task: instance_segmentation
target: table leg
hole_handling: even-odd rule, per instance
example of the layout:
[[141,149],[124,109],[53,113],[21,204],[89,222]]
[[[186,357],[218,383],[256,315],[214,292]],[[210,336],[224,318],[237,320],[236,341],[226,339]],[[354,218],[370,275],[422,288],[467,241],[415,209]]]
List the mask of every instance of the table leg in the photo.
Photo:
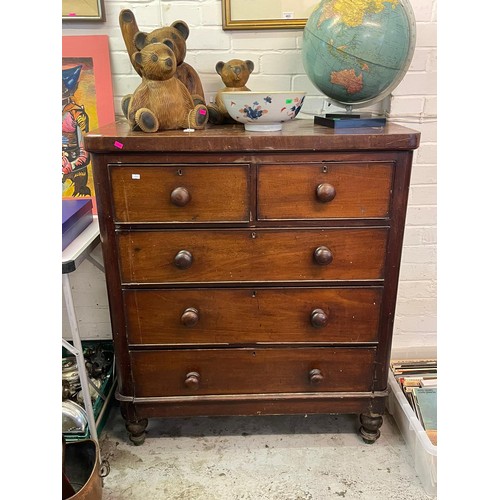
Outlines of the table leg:
[[74,348],[69,344],[65,347],[76,356],[79,376],[82,388],[82,392],[85,409],[87,413],[89,429],[91,437],[95,440],[98,446],[98,438],[89,387],[87,372],[85,366],[85,362],[78,326],[73,300],[70,282],[68,274],[62,274],[63,292],[65,300]]

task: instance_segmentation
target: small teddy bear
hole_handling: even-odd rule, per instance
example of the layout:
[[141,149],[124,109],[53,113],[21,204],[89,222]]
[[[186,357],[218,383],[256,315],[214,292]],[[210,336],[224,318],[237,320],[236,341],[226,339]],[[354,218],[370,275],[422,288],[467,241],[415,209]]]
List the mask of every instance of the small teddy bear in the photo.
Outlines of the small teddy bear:
[[142,77],[142,72],[140,67],[134,60],[134,53],[138,50],[142,50],[147,44],[160,42],[163,43],[168,39],[173,43],[177,64],[176,76],[187,88],[193,97],[195,103],[205,104],[204,92],[200,77],[194,68],[184,61],[187,52],[186,41],[189,35],[189,26],[183,21],[179,20],[174,22],[169,26],[158,28],[148,33],[139,30],[132,10],[125,9],[120,12],[119,21],[121,32],[132,64],[137,73]]
[[125,96],[122,100],[122,109],[129,123],[131,130],[141,130],[145,132],[156,132],[160,130],[185,129],[203,129],[208,121],[208,111],[206,106],[202,104],[195,104],[191,95],[185,85],[176,76],[176,60],[172,42],[168,40],[164,43],[152,43],[147,45],[141,50],[134,53],[133,60],[141,70],[142,76],[142,81],[133,94]]
[[254,63],[250,60],[233,59],[225,63],[221,60],[216,64],[215,69],[220,76],[225,86],[217,92],[214,104],[208,104],[209,116],[209,122],[214,124],[237,123],[230,116],[221,97],[221,93],[229,91],[251,91],[246,85],[250,75],[254,69]]

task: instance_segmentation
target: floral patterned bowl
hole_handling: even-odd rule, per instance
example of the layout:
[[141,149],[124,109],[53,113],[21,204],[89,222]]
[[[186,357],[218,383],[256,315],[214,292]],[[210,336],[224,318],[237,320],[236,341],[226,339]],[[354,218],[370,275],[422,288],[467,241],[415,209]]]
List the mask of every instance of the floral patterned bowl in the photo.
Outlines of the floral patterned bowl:
[[229,114],[234,120],[244,124],[247,131],[278,131],[282,129],[282,123],[291,120],[296,117],[300,110],[304,100],[306,92],[302,91],[289,91],[281,92],[277,91],[265,92],[243,91],[229,91],[227,92],[222,92],[221,96]]

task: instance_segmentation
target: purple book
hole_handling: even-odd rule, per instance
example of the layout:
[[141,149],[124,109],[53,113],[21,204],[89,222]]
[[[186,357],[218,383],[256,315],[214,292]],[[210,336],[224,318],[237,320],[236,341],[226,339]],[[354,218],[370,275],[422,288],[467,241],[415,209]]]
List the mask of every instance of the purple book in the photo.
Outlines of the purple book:
[[88,226],[92,223],[93,218],[92,211],[92,199],[62,199],[62,251]]

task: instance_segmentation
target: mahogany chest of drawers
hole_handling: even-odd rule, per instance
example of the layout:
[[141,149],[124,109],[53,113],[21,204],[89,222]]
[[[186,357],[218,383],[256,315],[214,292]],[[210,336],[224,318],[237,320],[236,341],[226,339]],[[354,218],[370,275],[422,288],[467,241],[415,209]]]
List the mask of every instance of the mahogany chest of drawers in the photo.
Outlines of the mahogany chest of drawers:
[[129,131],[126,123],[112,124],[87,134],[84,147],[91,153],[118,375],[118,398],[132,443],[143,443],[148,418],[176,416],[245,415],[327,413],[359,413],[361,437],[367,442],[374,442],[379,435],[385,403],[394,314],[413,150],[419,146],[420,133],[390,123],[385,128],[337,130],[315,125],[310,120],[294,120],[277,133],[246,132],[241,125],[214,126],[198,132],[171,131],[152,134]]

